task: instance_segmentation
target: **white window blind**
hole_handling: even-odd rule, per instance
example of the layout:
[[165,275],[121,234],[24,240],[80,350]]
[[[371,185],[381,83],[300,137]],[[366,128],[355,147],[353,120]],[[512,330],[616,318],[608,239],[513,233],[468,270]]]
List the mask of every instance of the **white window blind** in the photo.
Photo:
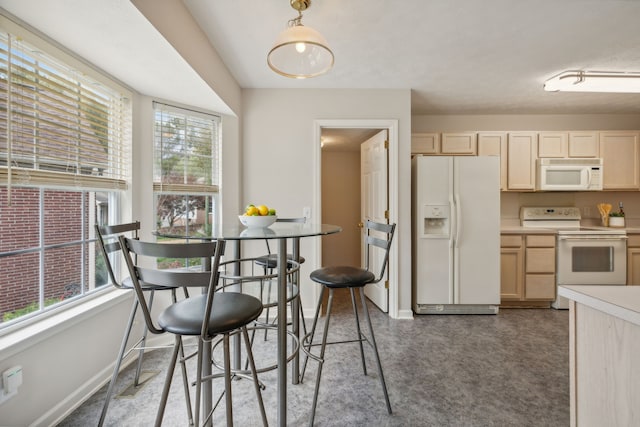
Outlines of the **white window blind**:
[[220,118],[216,116],[171,106],[155,102],[154,107],[155,121],[154,142],[154,191],[187,194],[204,194],[217,193],[219,189],[219,138]]
[[129,151],[131,136],[131,109],[128,95],[101,82],[45,53],[22,39],[0,28],[0,185],[75,187],[101,189],[126,189],[129,178]]

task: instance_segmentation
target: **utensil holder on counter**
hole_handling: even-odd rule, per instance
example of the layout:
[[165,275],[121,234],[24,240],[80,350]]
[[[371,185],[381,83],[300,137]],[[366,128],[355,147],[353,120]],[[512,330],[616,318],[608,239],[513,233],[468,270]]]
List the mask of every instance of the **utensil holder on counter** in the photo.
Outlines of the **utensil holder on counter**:
[[602,226],[607,227],[609,226],[609,221],[610,217],[607,215],[603,215],[602,217],[601,215],[602,225]]

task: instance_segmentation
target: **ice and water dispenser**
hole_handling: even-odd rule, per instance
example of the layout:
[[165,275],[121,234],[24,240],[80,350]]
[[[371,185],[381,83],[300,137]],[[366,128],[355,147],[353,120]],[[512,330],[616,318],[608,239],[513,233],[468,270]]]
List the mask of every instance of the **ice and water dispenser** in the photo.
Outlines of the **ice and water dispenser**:
[[450,228],[450,205],[437,205],[429,204],[427,205],[423,205],[423,222],[422,237],[431,238],[449,238]]

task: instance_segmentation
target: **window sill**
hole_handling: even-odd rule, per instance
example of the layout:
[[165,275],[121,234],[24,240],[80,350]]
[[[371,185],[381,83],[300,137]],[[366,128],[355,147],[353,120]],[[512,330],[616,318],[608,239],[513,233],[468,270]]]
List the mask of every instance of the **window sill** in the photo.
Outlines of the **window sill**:
[[110,308],[126,299],[131,297],[131,292],[119,290],[112,288],[85,298],[76,304],[64,307],[44,317],[25,325],[19,323],[8,329],[0,338],[0,354],[5,358],[20,352],[57,333],[96,315],[97,313]]

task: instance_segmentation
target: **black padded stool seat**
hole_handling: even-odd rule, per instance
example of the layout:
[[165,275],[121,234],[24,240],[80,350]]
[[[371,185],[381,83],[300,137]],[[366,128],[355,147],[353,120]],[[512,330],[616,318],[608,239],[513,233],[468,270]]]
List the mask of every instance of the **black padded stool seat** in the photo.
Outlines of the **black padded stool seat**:
[[[262,302],[253,296],[232,292],[217,292],[213,300],[213,307],[209,322],[209,331],[212,336],[237,329],[253,321],[259,317],[263,308]],[[202,328],[202,323],[208,295],[201,295],[183,300],[173,304],[167,308],[159,315],[158,324],[168,332],[181,335],[200,335]]]
[[370,271],[355,267],[349,266],[333,266],[315,270],[310,275],[311,280],[331,288],[361,287],[366,285],[375,281],[375,275]]
[[[260,256],[255,259],[255,264],[265,268],[272,269],[277,268],[277,262],[278,254],[270,254],[268,255]],[[305,261],[304,257],[300,256],[299,261],[300,264],[304,263]],[[287,258],[289,260],[293,260],[293,255],[288,253]],[[291,267],[291,264],[288,266]]]

